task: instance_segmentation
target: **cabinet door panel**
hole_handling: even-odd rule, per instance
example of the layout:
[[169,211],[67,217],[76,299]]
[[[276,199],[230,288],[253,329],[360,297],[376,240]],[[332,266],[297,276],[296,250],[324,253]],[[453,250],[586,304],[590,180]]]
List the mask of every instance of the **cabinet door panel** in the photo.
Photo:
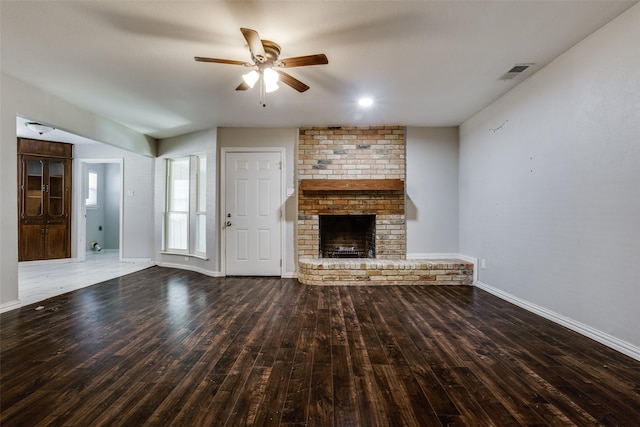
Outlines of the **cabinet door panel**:
[[46,231],[46,241],[45,245],[46,251],[46,258],[49,259],[66,258],[70,256],[69,249],[68,226],[64,224],[48,224]]
[[65,161],[55,161],[51,160],[48,164],[48,183],[46,188],[47,190],[49,203],[47,212],[49,217],[62,217],[65,213],[65,183]]
[[23,191],[24,197],[21,215],[24,217],[42,217],[44,214],[44,191],[45,187],[44,178],[44,163],[41,159],[25,158],[23,167],[24,173]]
[[21,224],[20,229],[19,261],[41,260],[45,258],[44,246],[46,229],[44,224]]

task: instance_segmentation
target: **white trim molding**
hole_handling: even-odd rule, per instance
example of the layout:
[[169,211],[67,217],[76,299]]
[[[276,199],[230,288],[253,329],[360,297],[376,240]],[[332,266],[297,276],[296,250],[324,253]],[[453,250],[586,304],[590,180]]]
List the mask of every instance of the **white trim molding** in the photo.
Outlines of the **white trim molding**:
[[157,262],[156,265],[160,267],[168,268],[172,268],[190,271],[199,273],[207,276],[214,277],[226,277],[223,273],[219,271],[214,271],[201,268],[196,266],[188,265],[177,263],[161,262]]
[[452,259],[461,258],[461,255],[456,253],[413,253],[406,255],[406,259],[425,259],[429,260],[438,259]]
[[21,307],[22,305],[20,301],[21,300],[16,300],[8,302],[7,302],[0,305],[0,313],[2,313],[16,309]]
[[545,318],[570,329],[578,333],[594,340],[621,353],[640,361],[640,348],[627,342],[601,331],[577,321],[527,301],[477,280],[475,286],[492,294],[504,300],[514,304],[526,310],[539,315]]
[[[194,266],[177,263],[159,262],[155,264],[160,267],[167,268],[172,268],[190,271],[196,272],[210,277],[214,277],[218,278],[223,277],[227,277],[223,272],[219,271],[215,271],[209,270]],[[281,278],[286,279],[297,279],[298,274],[294,272],[290,272],[282,274]]]
[[149,258],[123,258],[122,257],[121,262],[130,263],[149,263],[149,267],[155,265],[151,259]]

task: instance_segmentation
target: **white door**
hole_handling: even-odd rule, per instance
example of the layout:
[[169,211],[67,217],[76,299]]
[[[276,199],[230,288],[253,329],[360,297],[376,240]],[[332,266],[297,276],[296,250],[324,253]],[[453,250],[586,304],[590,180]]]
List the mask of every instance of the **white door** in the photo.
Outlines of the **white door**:
[[225,233],[225,275],[262,276],[281,276],[281,152],[227,152],[225,156],[225,209],[223,221]]

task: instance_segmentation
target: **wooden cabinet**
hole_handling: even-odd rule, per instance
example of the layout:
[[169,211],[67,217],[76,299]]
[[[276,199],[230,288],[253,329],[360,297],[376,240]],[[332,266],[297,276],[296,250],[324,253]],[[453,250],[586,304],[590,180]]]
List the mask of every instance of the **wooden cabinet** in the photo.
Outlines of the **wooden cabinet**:
[[70,234],[71,216],[71,208],[72,144],[18,138],[18,192],[19,236],[18,244],[20,261],[66,258],[71,256],[71,238]]

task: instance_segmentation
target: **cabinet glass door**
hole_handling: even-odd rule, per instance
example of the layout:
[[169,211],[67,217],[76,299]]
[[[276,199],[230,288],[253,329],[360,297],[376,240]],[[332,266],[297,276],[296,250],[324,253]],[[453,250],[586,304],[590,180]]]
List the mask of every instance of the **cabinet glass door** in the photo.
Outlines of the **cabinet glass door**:
[[43,206],[44,184],[43,180],[44,172],[44,163],[40,160],[28,160],[25,161],[25,172],[24,192],[25,192],[23,212],[24,216],[43,216]]
[[49,182],[47,187],[49,199],[49,209],[48,214],[51,216],[60,216],[64,215],[64,162],[60,161],[50,161],[48,174]]

